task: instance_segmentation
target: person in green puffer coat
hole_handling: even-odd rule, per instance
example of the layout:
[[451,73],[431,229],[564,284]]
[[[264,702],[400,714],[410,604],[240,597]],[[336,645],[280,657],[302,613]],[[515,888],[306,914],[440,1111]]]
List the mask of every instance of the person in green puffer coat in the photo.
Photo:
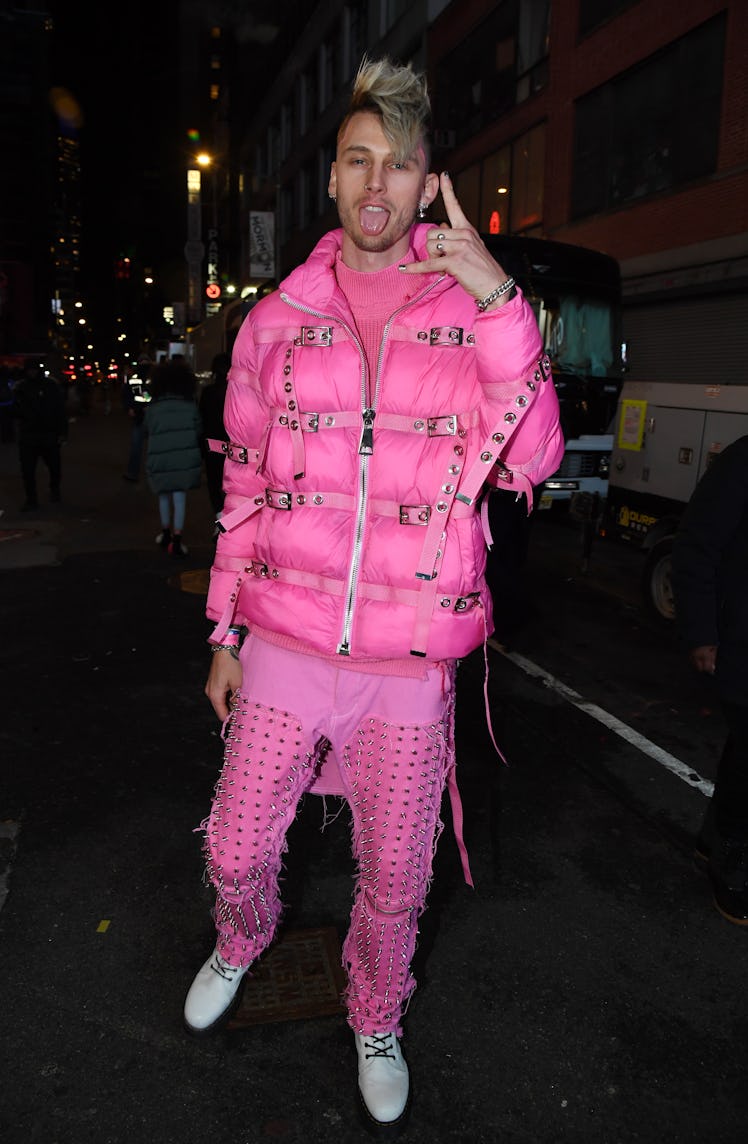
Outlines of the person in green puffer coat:
[[173,359],[159,364],[154,372],[151,387],[152,399],[146,410],[145,427],[147,438],[146,473],[150,488],[157,495],[161,529],[155,541],[172,556],[182,558],[189,554],[182,537],[186,514],[187,490],[200,487],[202,466],[200,443],[202,428],[201,419],[196,401],[196,377],[184,360]]

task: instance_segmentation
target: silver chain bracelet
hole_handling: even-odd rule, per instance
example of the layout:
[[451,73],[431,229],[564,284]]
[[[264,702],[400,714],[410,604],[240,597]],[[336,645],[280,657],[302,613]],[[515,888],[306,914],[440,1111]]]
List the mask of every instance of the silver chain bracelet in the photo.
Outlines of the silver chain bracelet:
[[483,299],[476,301],[477,308],[481,313],[485,311],[489,305],[506,294],[514,288],[516,284],[515,279],[510,276]]

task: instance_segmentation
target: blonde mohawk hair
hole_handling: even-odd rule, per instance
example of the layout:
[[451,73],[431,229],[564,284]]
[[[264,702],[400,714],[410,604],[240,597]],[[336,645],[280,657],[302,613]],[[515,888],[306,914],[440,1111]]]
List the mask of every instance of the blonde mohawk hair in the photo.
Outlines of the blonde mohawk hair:
[[364,55],[356,75],[348,108],[338,133],[339,139],[351,117],[358,112],[370,111],[380,118],[384,134],[392,146],[395,159],[405,161],[423,144],[428,166],[429,152],[428,137],[431,109],[425,76],[415,73],[410,64],[405,66],[393,64],[387,57],[373,61]]

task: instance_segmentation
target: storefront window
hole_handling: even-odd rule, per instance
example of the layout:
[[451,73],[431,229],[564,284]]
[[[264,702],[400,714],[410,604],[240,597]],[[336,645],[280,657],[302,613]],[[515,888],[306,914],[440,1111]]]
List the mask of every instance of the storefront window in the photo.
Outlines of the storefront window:
[[482,233],[495,234],[520,233],[531,234],[541,231],[543,216],[544,161],[545,127],[541,124],[485,159],[456,175],[456,192],[466,216]]
[[480,226],[482,232],[496,234],[504,234],[509,232],[509,215],[512,192],[511,148],[507,146],[486,159],[482,164]]

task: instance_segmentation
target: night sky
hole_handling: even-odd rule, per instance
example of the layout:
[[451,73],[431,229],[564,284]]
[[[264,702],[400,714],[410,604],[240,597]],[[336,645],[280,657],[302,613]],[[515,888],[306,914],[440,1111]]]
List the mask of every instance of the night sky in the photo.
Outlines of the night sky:
[[67,88],[75,97],[81,109],[82,231],[82,285],[93,306],[108,307],[116,260],[124,254],[160,271],[183,256],[185,229],[176,107],[178,100],[175,4],[131,1],[126,5],[94,5],[81,14],[81,6],[62,0],[48,4],[55,23],[51,84]]

